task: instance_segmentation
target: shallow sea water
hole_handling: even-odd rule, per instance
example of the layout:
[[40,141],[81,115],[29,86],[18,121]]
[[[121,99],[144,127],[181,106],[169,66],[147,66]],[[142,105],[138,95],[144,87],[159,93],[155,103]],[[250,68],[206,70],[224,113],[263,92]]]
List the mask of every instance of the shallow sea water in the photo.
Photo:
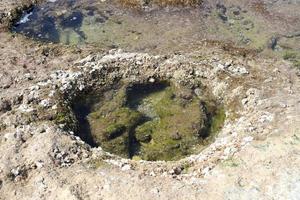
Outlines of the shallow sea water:
[[204,23],[202,14],[198,8],[178,8],[157,10],[145,12],[145,11],[130,10],[113,1],[105,2],[91,0],[87,1],[75,0],[48,1],[48,2],[35,6],[24,12],[20,19],[16,22],[12,28],[13,32],[20,33],[29,37],[48,42],[61,43],[71,45],[79,45],[90,44],[105,48],[120,48],[139,51],[150,50],[162,51],[171,49],[175,51],[186,47],[202,39],[205,32],[203,27]]

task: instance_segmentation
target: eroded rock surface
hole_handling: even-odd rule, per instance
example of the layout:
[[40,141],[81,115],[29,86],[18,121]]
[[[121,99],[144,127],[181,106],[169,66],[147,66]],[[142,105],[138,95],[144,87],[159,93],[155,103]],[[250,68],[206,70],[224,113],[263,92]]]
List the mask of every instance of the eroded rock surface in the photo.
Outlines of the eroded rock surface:
[[[246,61],[231,57],[233,66],[244,67],[249,73],[231,73],[227,67],[219,67],[226,64],[228,57],[224,54],[219,54],[200,61],[196,56],[199,52],[186,55],[166,57],[162,56],[151,56],[146,54],[126,53],[117,51],[107,54],[90,56],[74,64],[72,69],[65,71],[61,70],[51,73],[47,78],[36,83],[39,87],[30,87],[23,92],[24,99],[33,98],[30,102],[24,100],[18,105],[12,104],[12,110],[4,113],[1,117],[1,150],[7,152],[2,158],[1,166],[2,194],[13,199],[19,194],[26,195],[27,191],[34,190],[35,194],[27,193],[28,197],[43,195],[47,191],[55,198],[63,198],[57,192],[55,185],[62,184],[63,190],[68,197],[79,195],[87,195],[91,198],[98,193],[104,198],[116,199],[124,193],[112,194],[115,188],[126,188],[131,184],[132,192],[125,194],[129,198],[139,198],[139,192],[144,191],[148,198],[156,197],[169,198],[181,195],[188,197],[192,194],[197,198],[204,195],[212,198],[209,188],[218,180],[224,181],[224,185],[218,187],[217,192],[231,196],[230,191],[234,185],[242,197],[248,193],[241,187],[248,187],[250,174],[242,168],[253,166],[253,170],[258,170],[257,164],[263,166],[267,161],[259,161],[256,165],[251,165],[253,155],[246,152],[257,152],[263,160],[263,156],[271,147],[276,149],[291,145],[289,150],[273,152],[274,158],[267,156],[275,172],[281,173],[281,165],[277,154],[281,155],[292,154],[284,159],[295,159],[297,148],[297,109],[298,104],[297,96],[298,78],[293,78],[290,82],[292,75],[283,68],[275,68],[273,62],[260,62],[250,59]],[[226,120],[223,128],[214,142],[201,152],[175,162],[151,162],[123,159],[104,151],[100,148],[92,148],[67,128],[74,119],[69,114],[69,102],[81,92],[102,85],[112,84],[114,79],[131,80],[149,80],[157,76],[173,77],[180,82],[187,83],[195,77],[199,78],[225,106],[226,112]],[[25,182],[31,185],[38,184],[40,189],[24,189],[21,185]],[[297,174],[296,161],[291,164],[284,169]],[[264,197],[265,192],[256,192],[254,197]],[[282,144],[279,139],[283,137],[290,142]],[[261,179],[256,179],[256,184],[267,184]],[[174,184],[179,188],[184,186],[185,190],[174,190]],[[280,93],[276,92],[274,86],[283,88]],[[282,184],[289,183],[289,179],[280,179]],[[149,190],[141,190],[140,186],[153,188]],[[261,168],[260,173],[267,173],[267,168]],[[10,193],[12,187],[18,193]],[[98,186],[91,190],[90,184]],[[273,184],[274,179],[270,178],[269,184]],[[290,131],[285,131],[288,123]],[[196,190],[200,185],[203,190]],[[228,177],[227,173],[236,178]],[[44,118],[45,113],[48,117]]]
[[[299,169],[300,131],[299,110],[300,83],[295,70],[287,61],[262,58],[257,55],[252,56],[228,53],[219,48],[203,44],[202,48],[189,53],[165,55],[152,55],[144,53],[130,53],[117,50],[102,53],[98,51],[42,44],[24,39],[19,36],[13,38],[6,32],[0,32],[1,77],[0,82],[1,109],[0,114],[0,199],[220,199],[299,199]],[[160,161],[154,162],[125,159],[107,152],[100,147],[94,149],[80,138],[74,131],[77,125],[76,116],[72,114],[72,104],[78,95],[90,90],[114,84],[118,80],[154,82],[163,78],[174,79],[185,86],[194,80],[200,80],[202,86],[221,102],[225,109],[226,119],[223,126],[215,140],[204,149],[180,160],[171,162]],[[203,93],[202,87],[193,89],[194,94],[201,97]],[[172,136],[176,141],[180,136],[175,132]]]

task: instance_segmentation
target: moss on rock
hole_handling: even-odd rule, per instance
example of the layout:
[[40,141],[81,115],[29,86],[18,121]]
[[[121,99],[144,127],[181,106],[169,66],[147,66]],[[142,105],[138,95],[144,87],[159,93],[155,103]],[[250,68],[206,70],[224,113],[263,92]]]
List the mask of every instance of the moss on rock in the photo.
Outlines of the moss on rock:
[[[105,92],[101,101],[92,107],[92,111],[88,114],[87,118],[91,134],[95,143],[107,151],[124,157],[129,158],[148,160],[177,160],[194,152],[194,145],[204,145],[205,138],[212,132],[218,131],[224,120],[223,112],[216,109],[214,103],[208,104],[206,109],[202,99],[197,98],[190,88],[164,82],[163,83],[131,85],[124,86],[108,95]],[[210,120],[210,113],[217,116],[215,120]]]

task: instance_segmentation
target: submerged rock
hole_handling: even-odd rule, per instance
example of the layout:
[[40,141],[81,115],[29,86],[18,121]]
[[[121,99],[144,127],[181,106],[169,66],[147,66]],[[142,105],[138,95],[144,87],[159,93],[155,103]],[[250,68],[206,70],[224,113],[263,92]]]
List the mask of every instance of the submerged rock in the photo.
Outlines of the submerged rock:
[[108,90],[101,95],[82,97],[87,107],[90,107],[89,112],[86,117],[87,121],[85,130],[89,130],[94,142],[105,150],[123,157],[128,158],[137,157],[144,160],[175,160],[183,157],[193,152],[192,148],[198,144],[200,145],[205,138],[209,136],[210,119],[214,114],[209,112],[198,96],[193,94],[191,89],[171,83],[159,81],[145,84],[124,85],[114,90]]

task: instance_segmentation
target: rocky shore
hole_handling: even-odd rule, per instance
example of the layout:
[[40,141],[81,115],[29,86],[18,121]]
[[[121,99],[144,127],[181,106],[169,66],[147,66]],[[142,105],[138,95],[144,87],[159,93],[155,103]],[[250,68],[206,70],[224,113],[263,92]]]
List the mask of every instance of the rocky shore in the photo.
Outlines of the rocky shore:
[[[219,45],[215,45],[204,41],[200,48],[189,52],[167,55],[153,55],[149,53],[128,52],[121,49],[101,50],[90,47],[72,47],[59,44],[47,44],[34,41],[19,35],[13,35],[8,30],[0,32],[0,194],[0,199],[160,199],[298,199],[300,189],[299,157],[300,147],[300,123],[299,119],[300,105],[300,80],[292,63],[283,60],[266,58],[256,54],[243,54],[240,49],[225,50]],[[186,85],[200,83],[200,88],[193,88],[193,93],[203,95],[203,87],[224,106],[226,116],[224,124],[214,141],[202,151],[176,161],[147,161],[126,159],[110,153],[100,147],[92,147],[79,137],[74,130],[78,123],[71,107],[78,96],[84,93],[111,86],[120,81],[131,83],[148,82],[158,82],[166,79]],[[0,0],[0,13],[12,13],[32,2]],[[8,14],[0,14],[2,27],[7,26],[11,19]]]

